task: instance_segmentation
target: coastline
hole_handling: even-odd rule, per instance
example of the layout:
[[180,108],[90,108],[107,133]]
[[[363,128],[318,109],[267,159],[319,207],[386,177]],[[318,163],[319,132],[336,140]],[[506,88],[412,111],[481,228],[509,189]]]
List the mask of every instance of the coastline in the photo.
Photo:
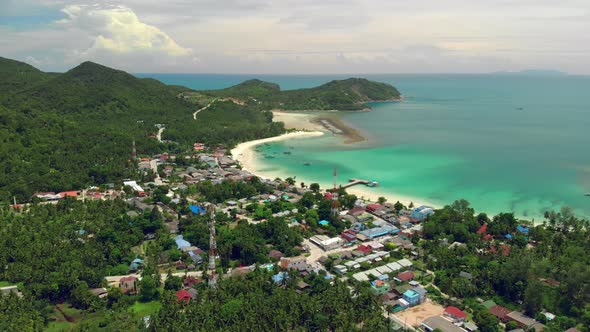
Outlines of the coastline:
[[[329,133],[336,135],[342,136],[345,144],[353,143],[366,140],[356,130],[345,125],[332,117],[326,115],[295,112],[272,111],[276,120],[285,123],[285,127],[295,131],[272,137],[240,143],[230,152],[233,158],[240,163],[243,169],[259,177],[269,179],[293,177],[299,182],[303,182],[309,184],[315,182],[319,184],[321,188],[325,189],[333,186],[329,179],[322,181],[316,181],[302,177],[298,174],[289,174],[284,170],[271,170],[265,169],[263,161],[256,157],[255,151],[255,147],[262,144],[293,139],[321,137]],[[347,189],[348,193],[353,194],[360,198],[373,202],[377,202],[380,196],[386,198],[387,202],[394,203],[398,201],[407,206],[412,202],[415,206],[424,205],[428,205],[438,208],[438,204],[433,204],[424,199],[382,191],[380,187],[374,187],[370,188],[362,185],[357,185]],[[319,122],[323,119],[327,120],[337,128],[348,134],[335,134]],[[349,179],[344,179],[340,184],[346,184]],[[352,138],[348,135],[352,133]]]

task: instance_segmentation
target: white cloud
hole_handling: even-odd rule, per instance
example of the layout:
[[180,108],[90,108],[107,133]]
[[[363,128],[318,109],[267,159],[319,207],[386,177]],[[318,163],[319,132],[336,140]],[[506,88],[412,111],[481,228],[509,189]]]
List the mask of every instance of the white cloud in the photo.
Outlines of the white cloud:
[[62,10],[68,17],[58,22],[68,29],[80,29],[87,32],[95,38],[91,47],[81,54],[91,55],[101,51],[108,51],[118,54],[140,53],[173,56],[186,56],[192,53],[191,49],[180,46],[167,34],[156,27],[142,22],[132,10],[126,7],[120,6],[80,5],[69,5]]

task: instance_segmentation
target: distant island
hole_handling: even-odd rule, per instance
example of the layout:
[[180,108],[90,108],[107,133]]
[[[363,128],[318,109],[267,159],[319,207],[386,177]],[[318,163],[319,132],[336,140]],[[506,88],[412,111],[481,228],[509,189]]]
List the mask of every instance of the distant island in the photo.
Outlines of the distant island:
[[500,71],[491,73],[492,75],[511,76],[567,76],[568,74],[564,72],[556,70],[539,70],[531,69],[533,70],[511,71]]
[[278,84],[266,82],[257,79],[249,80],[228,88],[219,90],[196,91],[187,91],[183,95],[187,98],[208,102],[216,98],[231,99],[241,104],[252,105],[265,110],[306,111],[319,110],[356,111],[366,109],[366,103],[380,101],[397,101],[401,100],[401,94],[394,86],[361,78],[351,78],[343,80],[334,80],[314,88],[290,90],[282,90]]

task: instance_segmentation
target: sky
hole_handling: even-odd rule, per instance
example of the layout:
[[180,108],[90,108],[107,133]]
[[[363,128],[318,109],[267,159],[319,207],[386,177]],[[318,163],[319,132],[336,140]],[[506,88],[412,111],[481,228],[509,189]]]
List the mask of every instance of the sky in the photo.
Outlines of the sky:
[[156,0],[76,0],[0,0],[0,56],[21,60],[47,71],[65,71],[86,60],[137,73],[247,73],[270,74],[400,73],[477,73],[539,69],[559,70],[573,74],[590,74],[590,0]]

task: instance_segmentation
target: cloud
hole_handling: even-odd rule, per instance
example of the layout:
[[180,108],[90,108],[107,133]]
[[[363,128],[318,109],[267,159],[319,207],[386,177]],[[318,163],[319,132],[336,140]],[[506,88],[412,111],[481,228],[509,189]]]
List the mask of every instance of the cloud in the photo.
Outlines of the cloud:
[[62,10],[68,17],[57,22],[67,29],[80,29],[89,33],[95,38],[91,47],[80,53],[89,56],[102,51],[112,52],[116,54],[136,54],[136,53],[165,55],[174,57],[191,55],[192,50],[179,45],[167,34],[156,27],[142,22],[132,10],[123,6],[77,5],[69,5]]

